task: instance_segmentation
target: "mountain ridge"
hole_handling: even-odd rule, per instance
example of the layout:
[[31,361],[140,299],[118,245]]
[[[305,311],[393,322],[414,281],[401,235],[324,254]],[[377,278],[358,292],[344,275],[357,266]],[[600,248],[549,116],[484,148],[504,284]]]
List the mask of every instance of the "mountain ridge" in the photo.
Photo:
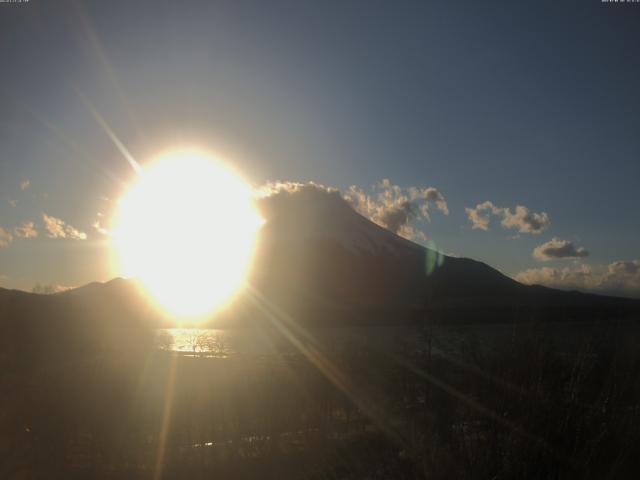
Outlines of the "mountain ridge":
[[[339,194],[314,187],[292,192],[282,192],[262,200],[259,207],[266,221],[259,233],[253,264],[247,282],[276,308],[285,311],[300,322],[335,323],[418,320],[428,315],[451,321],[477,321],[522,315],[549,319],[558,317],[624,315],[640,312],[640,300],[578,292],[563,291],[538,285],[524,285],[485,263],[468,258],[450,256],[410,241],[376,224],[355,211]],[[77,288],[50,295],[0,289],[0,317],[39,315],[61,318],[79,316],[91,317],[98,321],[126,325],[127,320],[144,324],[161,324],[166,321],[142,293],[134,280],[115,278],[103,283],[93,282]],[[245,292],[237,296],[233,306],[222,315],[228,317],[235,308],[246,317],[257,314]]]

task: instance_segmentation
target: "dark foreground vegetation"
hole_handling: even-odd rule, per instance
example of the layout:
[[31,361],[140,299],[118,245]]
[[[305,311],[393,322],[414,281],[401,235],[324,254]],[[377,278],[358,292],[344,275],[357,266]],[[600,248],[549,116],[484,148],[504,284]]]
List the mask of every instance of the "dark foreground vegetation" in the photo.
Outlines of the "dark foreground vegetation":
[[58,478],[136,479],[275,478],[328,479],[478,478],[485,479],[537,478],[636,478],[640,470],[640,330],[627,324],[602,324],[586,332],[576,325],[579,347],[568,353],[553,343],[545,325],[516,325],[508,341],[488,347],[468,335],[455,350],[440,348],[438,336],[425,327],[419,349],[400,343],[391,351],[379,351],[360,345],[342,349],[317,349],[308,341],[301,343],[299,355],[209,357],[201,354],[180,356],[153,347],[147,331],[129,332],[130,345],[65,344],[64,338],[42,337],[35,344],[18,331],[2,338],[0,389],[0,479]]

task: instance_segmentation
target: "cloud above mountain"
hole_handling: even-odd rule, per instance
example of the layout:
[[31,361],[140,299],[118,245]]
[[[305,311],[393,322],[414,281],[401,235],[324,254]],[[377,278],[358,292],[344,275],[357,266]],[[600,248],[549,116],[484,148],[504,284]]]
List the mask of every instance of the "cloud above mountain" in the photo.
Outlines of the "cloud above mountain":
[[258,207],[264,218],[269,219],[275,211],[284,210],[284,202],[288,210],[292,208],[292,198],[301,206],[313,202],[333,201],[345,202],[359,213],[379,225],[410,240],[426,240],[426,234],[415,227],[414,223],[419,220],[430,221],[433,210],[449,215],[448,205],[443,195],[435,187],[402,187],[392,184],[387,178],[372,186],[370,193],[358,186],[352,185],[344,193],[336,188],[312,182],[270,182],[257,189]]
[[545,267],[528,269],[515,275],[515,279],[525,284],[539,284],[555,288],[584,290],[598,293],[625,296],[640,297],[640,260],[621,260],[610,263],[606,267],[597,269],[585,264],[575,267],[557,268]]
[[47,235],[50,238],[63,238],[75,240],[87,240],[87,235],[83,232],[62,220],[62,219],[47,215],[46,213],[42,213],[42,217]]
[[553,239],[543,244],[536,247],[533,251],[533,257],[539,260],[544,261],[559,259],[571,259],[584,258],[589,256],[589,252],[585,248],[576,246],[570,241],[561,239],[554,237]]
[[335,188],[326,186],[322,184],[311,181],[307,182],[279,181],[272,181],[262,185],[255,190],[256,197],[260,200],[280,194],[291,194],[309,192],[337,193],[339,190]]
[[257,208],[261,215],[265,220],[269,220],[279,215],[290,215],[297,211],[301,211],[308,208],[309,206],[326,204],[327,200],[332,201],[345,202],[337,189],[313,182],[278,182],[268,182],[255,190],[256,204]]
[[32,289],[32,293],[43,294],[49,295],[63,292],[71,289],[74,287],[70,287],[54,284],[44,284],[36,283]]
[[493,216],[500,218],[500,223],[503,228],[508,229],[514,229],[521,233],[540,234],[550,226],[550,219],[546,212],[535,213],[530,211],[527,207],[518,204],[513,211],[509,208],[495,206],[491,201],[486,201],[478,204],[473,208],[465,208],[468,218],[472,225],[472,229],[489,230],[492,215]]
[[426,235],[415,227],[414,222],[420,220],[430,221],[433,208],[445,215],[449,214],[447,202],[441,192],[433,187],[419,187],[413,186],[404,188],[391,183],[389,179],[384,179],[372,187],[371,193],[367,193],[360,187],[353,185],[344,193],[344,198],[361,214],[376,223],[399,235],[411,240],[426,240]]

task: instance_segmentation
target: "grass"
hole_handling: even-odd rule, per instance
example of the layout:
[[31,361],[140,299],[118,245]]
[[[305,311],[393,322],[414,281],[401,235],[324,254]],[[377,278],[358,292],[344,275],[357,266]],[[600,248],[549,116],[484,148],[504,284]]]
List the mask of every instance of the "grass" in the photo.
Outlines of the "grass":
[[394,354],[360,345],[302,355],[214,358],[203,356],[182,356],[151,348],[148,342],[134,342],[123,350],[46,348],[35,360],[28,355],[28,340],[4,345],[0,373],[0,478],[307,478],[311,479],[390,478],[628,478],[640,472],[640,351],[635,327],[607,325],[574,332],[582,338],[570,353],[557,346],[545,325],[517,325],[505,341],[488,346],[470,334],[454,347],[445,348],[434,331],[426,328],[418,349],[399,345]]

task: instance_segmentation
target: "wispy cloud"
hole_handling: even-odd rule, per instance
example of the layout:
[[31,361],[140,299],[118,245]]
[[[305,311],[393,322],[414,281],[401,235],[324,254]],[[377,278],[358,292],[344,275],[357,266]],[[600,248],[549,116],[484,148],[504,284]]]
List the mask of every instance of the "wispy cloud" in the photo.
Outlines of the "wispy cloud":
[[431,213],[434,208],[445,215],[449,214],[448,205],[442,193],[433,187],[419,187],[413,186],[404,188],[391,183],[389,179],[383,179],[382,181],[374,185],[371,194],[367,193],[360,187],[353,185],[344,193],[344,198],[352,205],[354,209],[374,222],[410,240],[421,239],[426,239],[426,235],[412,224],[418,220],[431,221]]
[[11,207],[14,208],[16,207],[18,202],[16,201],[18,200],[9,200],[8,202]]
[[54,284],[44,284],[36,283],[32,289],[32,293],[51,295],[49,294],[54,294],[62,292],[69,290],[74,287],[70,287]]
[[103,224],[104,215],[98,211],[97,215],[97,219],[93,222],[92,227],[100,234],[105,236],[109,236],[110,232]]
[[520,233],[524,233],[539,234],[548,228],[550,224],[550,219],[546,212],[535,213],[530,211],[527,207],[518,204],[512,212],[511,208],[498,207],[490,201],[486,201],[478,204],[473,208],[465,208],[469,220],[472,224],[472,229],[488,230],[492,215],[501,218],[501,224],[503,228],[511,229],[515,229]]
[[11,232],[1,227],[0,228],[0,248],[1,248],[9,246],[13,239]]
[[557,268],[545,267],[528,269],[515,275],[515,279],[525,284],[538,284],[556,288],[583,290],[606,294],[640,297],[640,260],[619,260],[611,263],[605,267],[597,269],[585,264],[575,267]]
[[29,188],[31,184],[29,179],[23,179],[20,183],[20,190],[24,191],[25,190]]
[[34,238],[38,236],[38,232],[35,226],[34,222],[25,222],[18,226],[14,228],[14,236],[21,238]]
[[76,240],[86,240],[87,236],[85,233],[68,224],[61,219],[43,213],[42,217],[48,238],[66,238]]
[[270,181],[257,188],[254,192],[258,198],[265,198],[283,193],[288,194],[298,193],[298,192],[315,190],[320,192],[333,193],[339,192],[339,190],[333,187],[326,186],[312,181],[306,182],[278,181]]
[[589,252],[583,247],[578,247],[570,241],[561,239],[554,237],[553,239],[543,244],[536,247],[533,251],[533,257],[542,261],[547,261],[557,259],[569,259],[584,258],[589,256]]

